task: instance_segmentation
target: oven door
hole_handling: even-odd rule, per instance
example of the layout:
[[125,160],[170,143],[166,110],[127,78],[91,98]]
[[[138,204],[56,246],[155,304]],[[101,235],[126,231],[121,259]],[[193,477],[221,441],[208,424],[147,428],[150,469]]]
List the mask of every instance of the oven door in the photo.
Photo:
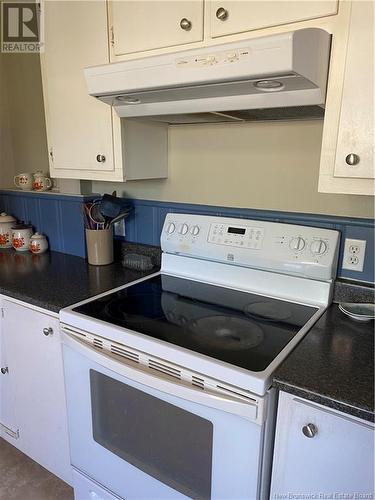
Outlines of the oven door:
[[256,405],[236,397],[214,394],[159,373],[151,374],[149,370],[132,365],[76,339],[65,333],[63,345],[72,465],[114,493],[127,500],[144,499],[155,500],[191,498],[198,499],[254,499],[258,497],[263,433],[263,425],[256,421],[257,410]]

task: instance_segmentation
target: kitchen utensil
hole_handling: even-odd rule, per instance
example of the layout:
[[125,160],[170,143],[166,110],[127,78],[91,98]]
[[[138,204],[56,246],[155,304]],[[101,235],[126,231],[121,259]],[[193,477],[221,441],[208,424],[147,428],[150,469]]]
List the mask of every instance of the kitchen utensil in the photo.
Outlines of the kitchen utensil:
[[12,248],[12,233],[11,228],[16,224],[16,219],[4,212],[0,214],[0,248]]
[[344,314],[348,316],[352,319],[358,321],[367,322],[375,319],[375,304],[371,303],[340,303],[339,308]]
[[128,205],[122,198],[118,198],[114,196],[107,194],[103,194],[100,206],[100,210],[103,216],[111,220],[118,216],[124,208],[128,206]]
[[45,235],[44,235],[37,232],[35,234],[31,236],[29,246],[29,250],[34,254],[40,254],[45,252],[48,248],[48,243],[46,238]]
[[128,217],[129,214],[131,210],[131,208],[129,208],[119,214],[118,216],[111,220],[109,225],[112,226],[116,223],[125,218]]
[[113,262],[113,232],[112,228],[108,228],[110,229],[94,230],[86,229],[85,232],[86,236],[86,240],[88,260],[89,264],[94,265],[107,265]]
[[33,174],[31,173],[20,173],[14,177],[14,183],[16,187],[27,191],[32,190],[33,178]]
[[34,191],[46,191],[52,188],[52,180],[40,171],[39,171],[33,174],[33,178],[32,187]]
[[94,201],[96,202],[92,203],[89,209],[89,216],[91,220],[94,225],[93,229],[104,229],[106,224],[106,218],[102,215],[101,210],[101,202],[99,201]]
[[29,249],[30,239],[33,233],[32,227],[21,223],[16,225],[11,228],[12,234],[12,245],[15,250],[21,252],[27,251]]

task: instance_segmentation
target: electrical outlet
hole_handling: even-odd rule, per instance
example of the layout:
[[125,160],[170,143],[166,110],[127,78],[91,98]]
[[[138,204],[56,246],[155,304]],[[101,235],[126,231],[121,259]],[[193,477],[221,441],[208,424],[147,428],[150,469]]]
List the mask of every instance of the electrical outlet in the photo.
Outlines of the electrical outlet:
[[363,271],[364,261],[365,256],[366,240],[346,239],[345,241],[344,248],[343,263],[342,268],[345,269],[352,270],[360,272]]
[[123,219],[114,224],[114,232],[116,236],[126,237],[125,223],[125,220]]

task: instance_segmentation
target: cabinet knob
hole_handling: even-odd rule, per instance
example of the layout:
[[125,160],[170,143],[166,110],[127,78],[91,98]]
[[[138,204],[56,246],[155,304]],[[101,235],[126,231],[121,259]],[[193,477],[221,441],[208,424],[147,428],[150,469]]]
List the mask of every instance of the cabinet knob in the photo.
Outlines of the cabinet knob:
[[224,21],[228,18],[229,14],[228,10],[222,7],[220,7],[216,12],[216,18],[222,21]]
[[305,436],[309,438],[312,438],[317,434],[318,430],[316,426],[314,424],[310,423],[302,427],[302,431]]
[[106,161],[106,159],[105,155],[98,154],[96,157],[96,161],[100,163],[102,163]]
[[43,334],[46,336],[52,335],[53,333],[53,329],[50,327],[45,327],[47,328],[43,328]]
[[8,367],[2,367],[1,370],[0,370],[3,375],[7,374],[9,372]]
[[353,166],[357,165],[360,161],[360,157],[356,154],[355,153],[351,153],[347,155],[345,160],[348,165]]
[[190,31],[192,27],[192,22],[189,20],[185,18],[182,18],[180,22],[180,28],[186,31]]

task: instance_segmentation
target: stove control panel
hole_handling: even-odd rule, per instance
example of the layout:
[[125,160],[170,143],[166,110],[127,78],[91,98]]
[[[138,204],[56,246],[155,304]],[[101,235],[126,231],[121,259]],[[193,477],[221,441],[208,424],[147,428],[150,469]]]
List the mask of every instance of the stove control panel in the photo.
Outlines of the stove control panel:
[[210,225],[208,237],[208,242],[220,245],[224,245],[238,247],[255,249],[260,250],[262,247],[264,235],[264,228],[245,225],[232,225],[220,223],[215,223]]
[[339,235],[338,231],[312,227],[279,223],[222,217],[169,213],[166,217],[161,237],[162,250],[167,253],[189,256],[241,266],[261,269],[324,280],[331,279],[335,276],[337,267],[339,243]]

